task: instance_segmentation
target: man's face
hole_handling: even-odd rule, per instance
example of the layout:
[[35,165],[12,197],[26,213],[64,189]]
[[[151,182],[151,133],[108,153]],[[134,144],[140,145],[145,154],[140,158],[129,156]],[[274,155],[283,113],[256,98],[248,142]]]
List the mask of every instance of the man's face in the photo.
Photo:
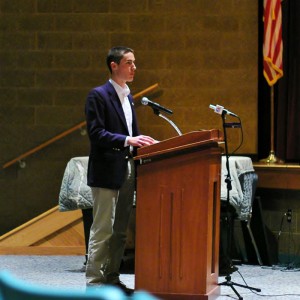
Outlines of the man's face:
[[111,66],[112,68],[112,76],[115,81],[121,85],[126,83],[127,82],[131,82],[133,81],[136,68],[135,63],[135,58],[133,53],[129,52],[125,54],[124,55],[119,64],[112,62]]

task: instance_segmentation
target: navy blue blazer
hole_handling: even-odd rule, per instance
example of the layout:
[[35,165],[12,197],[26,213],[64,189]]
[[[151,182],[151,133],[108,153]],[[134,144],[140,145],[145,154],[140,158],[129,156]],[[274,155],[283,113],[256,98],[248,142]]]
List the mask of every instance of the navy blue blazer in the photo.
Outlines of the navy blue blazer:
[[[95,88],[90,91],[87,97],[85,109],[88,133],[90,141],[90,150],[87,177],[87,184],[92,187],[98,187],[114,189],[119,189],[123,184],[127,168],[128,155],[129,151],[129,147],[124,147],[125,139],[129,134],[124,113],[118,96],[114,88],[108,80],[104,85]],[[132,94],[128,96],[132,110],[132,124],[133,136],[139,135],[139,133]]]

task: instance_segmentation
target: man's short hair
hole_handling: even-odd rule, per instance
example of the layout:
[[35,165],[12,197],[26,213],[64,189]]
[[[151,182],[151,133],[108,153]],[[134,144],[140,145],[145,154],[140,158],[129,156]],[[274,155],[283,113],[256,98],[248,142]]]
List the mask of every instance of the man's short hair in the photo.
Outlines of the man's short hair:
[[124,55],[125,54],[129,52],[134,53],[134,50],[130,48],[122,46],[116,46],[118,47],[114,47],[109,50],[106,60],[107,65],[109,69],[110,73],[112,73],[111,64],[111,62],[115,62],[115,63],[119,64]]

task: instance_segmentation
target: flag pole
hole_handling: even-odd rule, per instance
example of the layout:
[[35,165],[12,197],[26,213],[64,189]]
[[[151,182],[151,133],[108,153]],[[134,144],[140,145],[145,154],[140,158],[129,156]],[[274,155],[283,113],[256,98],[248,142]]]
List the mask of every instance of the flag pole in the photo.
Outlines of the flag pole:
[[276,157],[274,147],[274,87],[273,85],[270,87],[271,91],[271,95],[270,116],[271,121],[270,138],[270,149],[271,149],[268,157],[264,159],[261,159],[260,162],[270,164],[280,164],[284,163],[284,161]]
[[263,54],[264,67],[263,70],[264,75],[267,81],[270,86],[271,91],[270,102],[270,119],[271,123],[270,130],[271,131],[270,138],[271,143],[269,156],[266,158],[259,161],[265,163],[271,164],[284,163],[283,161],[276,157],[274,147],[274,85],[277,81],[277,80],[283,76],[282,51],[283,51],[282,32],[282,23],[281,0],[264,0],[264,31]]

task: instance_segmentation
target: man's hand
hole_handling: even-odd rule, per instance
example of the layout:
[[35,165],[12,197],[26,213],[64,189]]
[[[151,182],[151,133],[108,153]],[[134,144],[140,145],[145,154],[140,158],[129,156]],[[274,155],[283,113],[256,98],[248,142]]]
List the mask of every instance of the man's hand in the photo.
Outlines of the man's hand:
[[138,135],[140,136],[130,137],[127,140],[128,145],[135,146],[135,147],[139,147],[151,145],[157,143],[158,141],[149,136],[142,135]]

